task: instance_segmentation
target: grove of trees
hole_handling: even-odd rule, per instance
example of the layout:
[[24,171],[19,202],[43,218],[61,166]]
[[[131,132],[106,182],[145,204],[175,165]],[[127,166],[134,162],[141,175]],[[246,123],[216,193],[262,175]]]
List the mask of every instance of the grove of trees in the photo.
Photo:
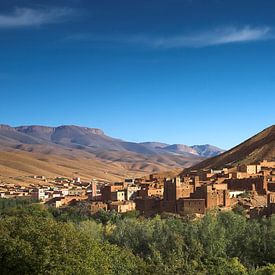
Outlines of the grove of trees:
[[17,200],[11,201],[0,199],[0,274],[191,274],[222,274],[248,274],[263,275],[275,274],[275,217],[254,220],[250,220],[240,213],[228,212],[211,212],[201,219],[192,219],[169,216],[164,217],[158,216],[148,219],[141,217],[136,213],[122,215],[112,212],[101,211],[96,216],[91,216],[77,208],[72,207],[64,210],[49,209],[39,204]]

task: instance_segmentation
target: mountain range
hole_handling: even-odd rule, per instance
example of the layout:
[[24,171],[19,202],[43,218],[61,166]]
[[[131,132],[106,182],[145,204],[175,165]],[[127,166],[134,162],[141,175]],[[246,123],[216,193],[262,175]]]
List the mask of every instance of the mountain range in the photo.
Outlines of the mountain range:
[[59,145],[71,148],[82,149],[93,153],[106,150],[115,151],[127,151],[141,154],[154,155],[164,154],[173,155],[180,155],[188,157],[211,157],[219,154],[224,151],[224,150],[208,144],[204,145],[199,145],[189,146],[181,144],[175,144],[171,145],[158,142],[146,142],[140,143],[128,142],[105,135],[103,131],[99,129],[75,126],[71,125],[72,126],[47,127],[43,126],[27,126],[11,127],[7,125],[0,125],[0,146],[3,140],[5,140],[3,145],[6,146],[6,142],[15,143],[19,146],[15,148],[19,149],[21,144],[38,145],[36,144]]
[[159,142],[145,142],[141,143],[129,142],[107,136],[102,130],[98,129],[68,125],[56,127],[36,126],[25,126],[13,127],[6,125],[0,125],[0,176],[37,174],[70,176],[74,174],[78,174],[86,178],[92,177],[112,180],[127,176],[148,174],[149,173],[175,169],[182,167],[189,167],[209,157],[215,156],[225,151],[209,144],[189,146],[181,144],[167,144]]

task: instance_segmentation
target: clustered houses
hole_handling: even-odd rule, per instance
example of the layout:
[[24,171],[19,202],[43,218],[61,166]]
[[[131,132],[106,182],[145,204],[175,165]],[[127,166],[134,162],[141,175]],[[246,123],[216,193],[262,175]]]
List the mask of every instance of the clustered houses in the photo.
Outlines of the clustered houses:
[[97,190],[93,190],[94,186],[98,186],[98,183],[92,182],[81,182],[79,178],[75,179],[62,178],[48,179],[43,176],[34,176],[31,178],[39,180],[39,183],[35,184],[30,184],[27,186],[15,185],[0,183],[0,198],[29,198],[38,201],[47,205],[53,206],[57,208],[64,206],[76,201],[84,201],[88,199],[90,193],[94,192],[95,197]]
[[219,207],[230,207],[230,199],[229,192],[226,184],[206,183],[201,183],[199,176],[185,176],[183,177],[177,177],[173,179],[164,179],[164,187],[163,196],[147,197],[138,197],[136,201],[137,203],[137,209],[145,215],[150,215],[163,212],[182,214],[205,214],[206,210],[209,209]]
[[[124,182],[119,182],[111,184],[107,184],[101,187],[101,194],[98,198],[92,199],[91,206],[91,213],[95,209],[95,205],[99,207],[96,208],[97,212],[100,208],[100,205],[102,209],[115,210],[116,212],[123,213],[136,210],[136,205],[134,201],[137,197],[138,193],[141,189],[141,186],[137,184],[135,180],[126,179]],[[98,200],[101,200],[102,204],[98,203]]]
[[75,202],[84,201],[88,206],[90,213],[97,213],[100,209],[107,210],[112,210],[121,213],[137,210],[143,215],[148,216],[164,212],[173,213],[182,215],[191,214],[197,214],[201,215],[205,214],[207,210],[215,208],[228,209],[238,202],[238,197],[248,195],[246,194],[261,196],[266,202],[264,206],[258,207],[249,206],[251,217],[262,215],[270,215],[275,212],[275,162],[262,161],[261,163],[248,165],[242,165],[231,168],[225,168],[218,170],[199,170],[193,171],[187,170],[179,177],[172,179],[168,178],[162,179],[151,175],[148,180],[142,179],[126,179],[122,182],[110,183],[94,181],[92,182],[81,182],[80,178],[73,180],[61,178],[54,179],[54,187],[31,185],[27,188],[23,188],[19,186],[4,186],[0,184],[0,197],[11,197],[28,196],[49,205],[56,207],[63,207]]
[[145,216],[150,216],[155,214],[164,212],[180,214],[205,214],[207,210],[215,208],[228,209],[237,202],[237,197],[246,193],[254,194],[265,197],[266,203],[268,209],[267,214],[274,213],[275,189],[275,171],[275,163],[264,161],[258,164],[242,165],[232,168],[226,168],[218,170],[212,170],[188,171],[181,176],[173,179],[166,178],[162,180],[153,176],[148,180],[135,180],[103,185],[101,189],[101,196],[91,200],[93,212],[98,211],[100,208],[105,209],[114,210],[118,212],[127,212],[135,209]]

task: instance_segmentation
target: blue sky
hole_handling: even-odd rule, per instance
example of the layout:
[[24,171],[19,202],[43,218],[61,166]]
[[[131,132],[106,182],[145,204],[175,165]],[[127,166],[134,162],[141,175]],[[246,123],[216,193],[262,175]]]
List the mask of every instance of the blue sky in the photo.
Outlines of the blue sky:
[[103,129],[108,135],[133,141],[160,141],[169,143],[200,144],[210,143],[226,149],[235,145],[266,127],[274,124],[275,112],[274,104],[275,100],[275,1],[247,0],[104,0],[97,1],[88,0],[11,0],[0,2],[0,123],[14,125],[26,125],[30,124],[49,125],[73,124]]

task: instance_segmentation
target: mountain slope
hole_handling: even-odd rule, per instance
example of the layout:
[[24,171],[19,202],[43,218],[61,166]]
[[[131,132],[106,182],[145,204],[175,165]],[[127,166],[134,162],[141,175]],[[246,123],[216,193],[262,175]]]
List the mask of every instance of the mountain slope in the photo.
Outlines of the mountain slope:
[[186,145],[180,144],[174,144],[172,145],[167,146],[163,148],[162,149],[162,150],[167,152],[170,153],[178,154],[182,154],[186,156],[189,156],[194,155],[199,156],[198,152],[192,148]]
[[205,144],[207,145],[195,145],[190,147],[195,150],[197,153],[199,155],[203,157],[210,158],[208,157],[213,157],[219,155],[224,152],[226,151],[219,148],[209,144]]
[[145,146],[149,149],[161,154],[168,154],[190,156],[194,155],[197,156],[204,157],[206,158],[215,156],[220,154],[224,152],[225,150],[219,148],[208,144],[204,145],[199,145],[189,146],[182,144],[173,144],[171,145],[163,143],[155,142],[146,142],[142,143],[139,143]]
[[7,125],[0,125],[0,176],[7,175],[5,176],[36,174],[42,174],[51,176],[55,174],[59,176],[71,176],[76,173],[80,173],[81,177],[94,177],[112,180],[122,178],[128,176],[141,176],[146,174],[169,170],[181,167],[189,167],[203,160],[205,157],[201,156],[195,149],[185,145],[172,145],[156,142],[151,142],[139,143],[129,142],[107,136],[102,130],[98,129],[69,125],[56,127],[36,126],[27,126],[11,127]]
[[[181,144],[177,144],[171,145],[158,142],[149,142],[139,143],[129,142],[107,136],[102,130],[98,129],[68,125],[56,127],[36,126],[22,126],[14,128],[6,125],[0,125],[0,144],[6,145],[6,141],[17,146],[21,144],[46,144],[55,146],[57,145],[65,147],[80,149],[90,152],[96,153],[108,150],[109,151],[131,152],[140,154],[153,155],[160,155],[164,154],[173,155],[181,155],[185,157],[197,158],[198,157],[208,157],[208,154],[215,155],[224,151],[211,145],[196,145],[192,147]],[[201,149],[207,147],[207,153]]]
[[265,159],[270,160],[275,160],[275,124],[259,133],[237,146],[226,152],[222,154],[206,160],[192,167],[192,169],[220,168],[228,166],[234,166],[240,164],[245,164],[254,163]]

